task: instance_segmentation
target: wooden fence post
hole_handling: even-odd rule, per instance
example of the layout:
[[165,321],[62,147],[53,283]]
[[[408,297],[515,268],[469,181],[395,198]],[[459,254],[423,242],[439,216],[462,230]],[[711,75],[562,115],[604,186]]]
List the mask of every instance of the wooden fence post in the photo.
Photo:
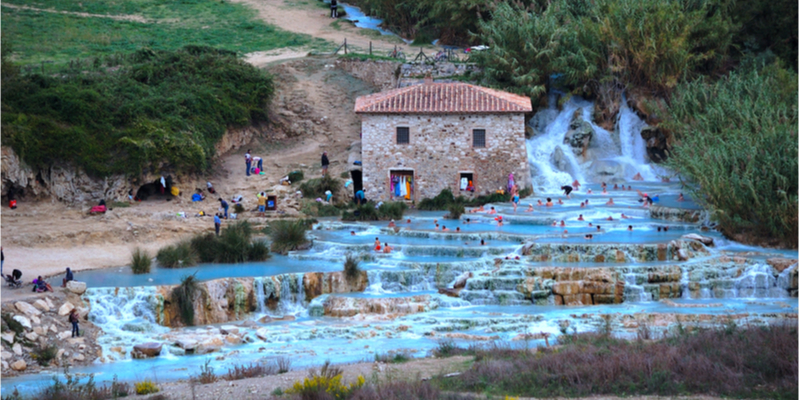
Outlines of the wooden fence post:
[[370,40],[369,45],[369,54],[371,57],[372,53],[372,43]]
[[347,42],[345,37],[344,42],[344,53],[346,56],[347,52]]

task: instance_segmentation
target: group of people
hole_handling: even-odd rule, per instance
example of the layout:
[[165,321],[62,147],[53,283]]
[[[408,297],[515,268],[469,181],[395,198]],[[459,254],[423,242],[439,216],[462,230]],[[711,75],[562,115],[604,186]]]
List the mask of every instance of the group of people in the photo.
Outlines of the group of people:
[[[251,155],[251,149],[248,149],[244,156],[246,165],[246,176],[250,176],[251,174],[258,175],[263,171],[263,160],[260,156],[255,156],[255,157]],[[255,163],[256,165],[253,169],[252,165]]]

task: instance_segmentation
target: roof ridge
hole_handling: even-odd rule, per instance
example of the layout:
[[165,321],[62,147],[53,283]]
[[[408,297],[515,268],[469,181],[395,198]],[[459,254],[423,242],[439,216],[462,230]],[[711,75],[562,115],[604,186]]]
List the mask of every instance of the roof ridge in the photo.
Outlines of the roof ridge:
[[363,96],[356,99],[355,113],[503,113],[511,112],[519,113],[532,111],[531,100],[527,97],[504,91],[463,82],[427,82],[422,84],[409,86]]

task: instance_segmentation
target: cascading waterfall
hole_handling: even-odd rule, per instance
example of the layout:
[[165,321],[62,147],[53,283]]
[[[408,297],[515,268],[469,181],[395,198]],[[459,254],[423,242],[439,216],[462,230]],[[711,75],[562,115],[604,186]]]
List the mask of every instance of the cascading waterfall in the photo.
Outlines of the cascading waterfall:
[[104,331],[106,335],[101,335],[97,340],[103,349],[103,353],[111,357],[128,357],[109,350],[114,346],[129,347],[142,342],[143,337],[153,337],[170,330],[160,325],[161,319],[160,311],[163,305],[154,287],[129,287],[125,288],[89,288],[84,296],[89,301],[91,308],[89,319]]
[[[628,180],[638,172],[647,181],[657,181],[666,171],[651,164],[646,151],[646,144],[640,133],[647,125],[627,106],[624,95],[614,132],[610,132],[593,123],[591,117],[593,103],[574,95],[558,110],[557,106],[558,98],[564,94],[554,91],[549,94],[549,107],[538,112],[530,122],[536,132],[535,136],[527,140],[526,145],[534,186],[537,191],[548,193],[559,191],[560,186],[568,184],[577,179],[580,183],[619,180]],[[590,124],[592,129],[592,137],[584,154],[576,156],[570,145],[563,143],[575,116]]]

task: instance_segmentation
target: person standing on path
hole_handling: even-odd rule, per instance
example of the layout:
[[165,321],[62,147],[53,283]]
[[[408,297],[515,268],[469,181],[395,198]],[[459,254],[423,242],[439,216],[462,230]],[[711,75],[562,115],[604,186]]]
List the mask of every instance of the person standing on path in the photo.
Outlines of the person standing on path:
[[263,217],[265,216],[265,212],[267,200],[266,194],[262,192],[258,197],[257,201],[258,205],[259,216]]
[[220,197],[219,199],[221,208],[224,210],[224,218],[226,219],[228,218],[228,214],[229,206],[227,202]]
[[331,12],[331,18],[338,18],[337,8],[338,4],[337,5],[337,0],[331,0],[330,4]]
[[250,172],[251,168],[252,158],[250,153],[251,151],[249,148],[245,154],[246,169],[247,168],[246,172],[246,176],[250,176]]
[[3,265],[4,261],[4,257],[3,250],[2,246],[0,246],[0,276],[4,276],[2,272]]
[[322,172],[322,176],[326,176],[328,168],[329,164],[329,160],[327,156],[327,152],[323,152],[321,158]]
[[72,337],[78,337],[80,336],[79,327],[79,317],[77,313],[77,310],[73,308],[70,312],[68,319],[69,321],[72,325]]
[[221,220],[218,212],[216,215],[215,213],[214,219],[215,233],[217,237],[220,234]]

